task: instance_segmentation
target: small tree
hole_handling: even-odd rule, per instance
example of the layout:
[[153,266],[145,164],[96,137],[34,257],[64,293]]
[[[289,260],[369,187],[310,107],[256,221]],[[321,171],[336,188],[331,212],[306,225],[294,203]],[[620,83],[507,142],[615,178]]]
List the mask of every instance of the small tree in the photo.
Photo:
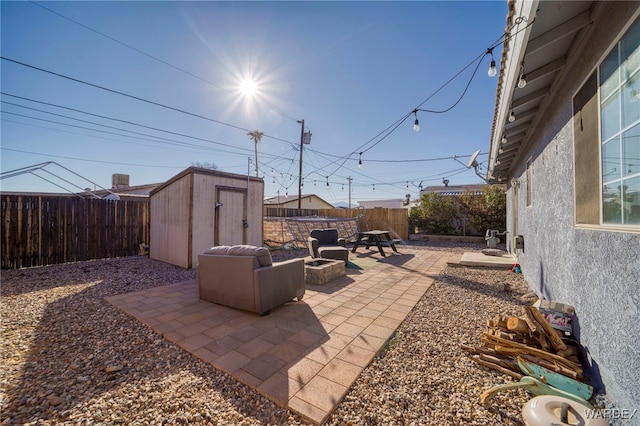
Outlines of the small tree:
[[487,229],[491,229],[506,230],[506,199],[505,186],[497,184],[484,187],[481,195],[474,194],[468,190],[459,196],[460,214],[467,217],[469,221],[469,228],[479,234],[484,234]]
[[436,193],[428,193],[421,196],[421,206],[412,208],[409,215],[410,222],[413,226],[422,228],[422,230],[432,234],[452,234],[455,230],[454,222],[456,218],[456,211],[452,197],[444,197]]

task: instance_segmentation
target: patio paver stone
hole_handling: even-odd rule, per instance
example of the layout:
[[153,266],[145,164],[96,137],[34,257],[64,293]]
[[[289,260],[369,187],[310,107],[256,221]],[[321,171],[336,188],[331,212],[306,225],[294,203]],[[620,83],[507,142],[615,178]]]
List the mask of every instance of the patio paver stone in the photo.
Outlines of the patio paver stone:
[[295,412],[315,424],[322,424],[339,404],[361,372],[382,349],[397,327],[421,298],[451,257],[450,253],[421,250],[401,249],[401,253],[382,258],[375,252],[366,253],[366,257],[378,260],[372,267],[362,270],[347,269],[347,274],[322,286],[307,285],[305,297],[301,302],[290,302],[272,310],[271,315],[263,316],[199,300],[196,281],[191,281],[108,297],[108,302],[143,322],[165,338],[218,369],[227,373],[278,404]]

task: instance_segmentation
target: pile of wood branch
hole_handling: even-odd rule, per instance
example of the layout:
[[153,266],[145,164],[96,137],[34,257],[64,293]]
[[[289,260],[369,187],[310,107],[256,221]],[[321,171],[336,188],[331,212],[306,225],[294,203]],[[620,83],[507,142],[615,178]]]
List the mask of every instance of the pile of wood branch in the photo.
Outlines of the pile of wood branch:
[[582,380],[583,369],[579,360],[579,347],[577,342],[573,339],[564,335],[562,331],[554,329],[551,325],[535,307],[524,307],[520,317],[515,316],[507,317],[500,316],[487,320],[487,326],[482,335],[480,346],[474,347],[467,345],[460,345],[472,360],[481,365],[501,372],[519,380],[524,376],[517,362],[518,357],[573,379]]

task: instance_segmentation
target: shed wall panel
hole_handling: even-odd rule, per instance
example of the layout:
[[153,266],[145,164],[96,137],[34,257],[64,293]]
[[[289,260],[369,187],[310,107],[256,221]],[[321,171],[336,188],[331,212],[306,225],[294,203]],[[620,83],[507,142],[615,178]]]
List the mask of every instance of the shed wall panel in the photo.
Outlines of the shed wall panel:
[[190,183],[190,175],[187,175],[153,194],[150,199],[150,258],[162,261],[186,268],[190,267],[189,263],[190,207],[191,192]]
[[263,246],[262,231],[264,185],[262,181],[248,180],[244,177],[221,176],[215,175],[194,173],[193,180],[193,230],[191,267],[196,267],[197,254],[213,246],[216,240],[215,229],[215,201],[220,201],[226,204],[222,208],[234,208],[232,214],[237,215],[241,225],[244,207],[224,200],[216,200],[218,189],[222,188],[235,189],[245,192],[249,184],[249,192],[247,198],[247,221],[249,226],[245,229],[241,228],[232,232],[245,232],[244,242],[248,245]]
[[216,182],[219,178],[215,176],[200,174],[194,174],[193,187],[194,194],[193,199],[193,217],[192,262],[193,267],[197,261],[197,254],[201,253],[214,245],[215,207],[215,188]]
[[253,245],[259,247],[263,245],[263,211],[264,189],[264,181],[259,181],[257,182],[252,182],[248,196],[248,206],[247,215],[249,227],[247,229],[247,244]]

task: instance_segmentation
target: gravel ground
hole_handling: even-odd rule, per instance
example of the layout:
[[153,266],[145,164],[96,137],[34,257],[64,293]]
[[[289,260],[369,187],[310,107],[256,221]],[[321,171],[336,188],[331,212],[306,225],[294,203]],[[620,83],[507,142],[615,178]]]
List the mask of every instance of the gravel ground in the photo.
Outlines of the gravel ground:
[[[1,424],[79,424],[133,424],[146,425],[179,424],[247,425],[260,424],[306,424],[299,416],[284,409],[163,339],[142,324],[105,302],[103,297],[194,279],[196,273],[140,256],[7,271],[2,271],[2,336],[0,376]],[[473,424],[494,425],[522,425],[520,410],[527,397],[523,391],[514,391],[496,396],[492,407],[486,409],[479,405],[480,394],[488,387],[512,380],[503,375],[480,367],[469,360],[459,348],[460,343],[477,344],[486,319],[498,314],[520,313],[520,307],[532,302],[522,296],[528,291],[521,274],[477,268],[447,267],[400,327],[386,349],[362,374],[327,423],[331,425],[390,424],[453,425]],[[421,243],[424,249],[458,252],[481,249],[484,245],[440,243]],[[304,250],[274,251],[274,260],[307,255]]]

